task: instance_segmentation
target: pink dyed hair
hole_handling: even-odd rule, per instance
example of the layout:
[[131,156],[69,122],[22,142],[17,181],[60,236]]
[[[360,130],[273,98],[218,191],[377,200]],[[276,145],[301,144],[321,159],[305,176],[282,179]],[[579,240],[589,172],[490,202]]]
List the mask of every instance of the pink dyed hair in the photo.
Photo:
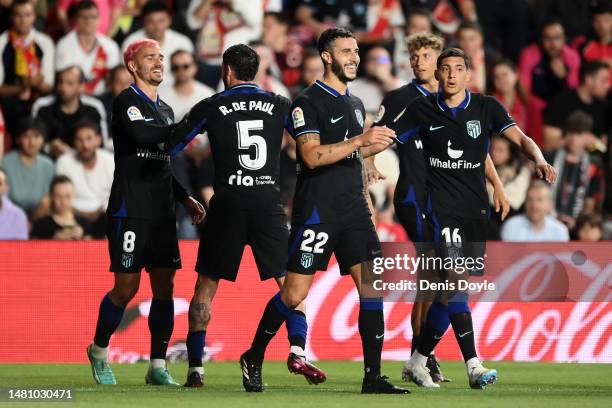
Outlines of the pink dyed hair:
[[141,39],[133,42],[128,46],[123,55],[124,63],[127,69],[128,62],[134,60],[137,53],[142,47],[147,46],[152,46],[160,48],[159,44],[156,40],[150,39]]

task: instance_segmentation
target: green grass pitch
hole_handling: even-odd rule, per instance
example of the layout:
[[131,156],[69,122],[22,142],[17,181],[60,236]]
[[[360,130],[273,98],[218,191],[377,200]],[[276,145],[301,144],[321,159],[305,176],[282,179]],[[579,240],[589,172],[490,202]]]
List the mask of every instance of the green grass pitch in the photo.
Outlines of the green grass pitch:
[[[301,407],[411,407],[529,407],[548,408],[571,407],[612,407],[612,365],[593,364],[500,363],[491,361],[486,365],[499,371],[499,381],[485,390],[469,390],[463,363],[443,362],[443,372],[454,381],[434,390],[422,389],[410,384],[411,395],[359,395],[362,370],[360,362],[318,362],[319,366],[327,372],[329,381],[318,386],[308,385],[303,377],[289,374],[282,362],[269,362],[264,365],[263,377],[268,389],[262,394],[244,393],[238,363],[206,363],[206,386],[201,389],[191,389],[147,386],[143,383],[147,364],[124,365],[114,364],[113,368],[118,382],[117,386],[99,386],[94,384],[88,365],[0,365],[0,388],[7,388],[73,388],[75,400],[69,403],[52,403],[52,407],[89,407],[94,406],[117,407],[234,407],[296,408]],[[400,384],[401,362],[383,362],[383,370],[396,384]],[[168,366],[177,381],[184,382],[187,364],[179,363]],[[39,407],[47,404],[35,403],[12,403],[0,402],[0,406]]]

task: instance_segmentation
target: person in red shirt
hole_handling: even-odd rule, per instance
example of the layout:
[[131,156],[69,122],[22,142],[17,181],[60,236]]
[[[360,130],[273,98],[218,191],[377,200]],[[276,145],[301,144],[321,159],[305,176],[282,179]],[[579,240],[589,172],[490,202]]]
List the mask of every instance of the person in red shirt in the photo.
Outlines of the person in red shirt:
[[593,35],[590,39],[582,35],[574,41],[573,46],[579,53],[583,61],[593,61],[597,60],[606,62],[612,68],[612,3],[608,0],[603,0],[594,5],[591,10],[592,16],[592,27]]

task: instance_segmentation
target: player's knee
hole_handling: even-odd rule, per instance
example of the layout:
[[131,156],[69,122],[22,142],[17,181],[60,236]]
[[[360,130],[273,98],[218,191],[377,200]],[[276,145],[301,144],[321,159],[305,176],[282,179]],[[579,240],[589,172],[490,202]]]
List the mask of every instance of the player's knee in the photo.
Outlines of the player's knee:
[[112,301],[119,306],[125,307],[135,296],[138,291],[138,286],[133,286],[119,287],[115,286],[111,291],[109,295]]
[[281,293],[281,299],[286,306],[290,308],[294,309],[306,298],[305,294],[295,291],[288,291],[284,293]]

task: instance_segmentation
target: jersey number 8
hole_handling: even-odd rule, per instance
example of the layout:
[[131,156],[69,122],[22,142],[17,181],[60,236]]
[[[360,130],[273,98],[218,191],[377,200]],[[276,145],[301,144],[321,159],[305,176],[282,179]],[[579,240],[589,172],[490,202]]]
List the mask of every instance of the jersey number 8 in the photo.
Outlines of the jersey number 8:
[[[244,168],[250,170],[259,170],[266,164],[267,154],[267,148],[266,141],[262,136],[249,134],[252,131],[258,131],[263,130],[263,120],[247,120],[237,122],[238,140],[238,148],[241,150],[247,150],[247,154],[240,154],[239,159],[240,165]],[[253,159],[249,151],[251,146],[255,146],[255,156]]]
[[127,253],[130,253],[134,251],[135,247],[135,242],[136,234],[132,231],[125,231],[123,238],[123,251]]

